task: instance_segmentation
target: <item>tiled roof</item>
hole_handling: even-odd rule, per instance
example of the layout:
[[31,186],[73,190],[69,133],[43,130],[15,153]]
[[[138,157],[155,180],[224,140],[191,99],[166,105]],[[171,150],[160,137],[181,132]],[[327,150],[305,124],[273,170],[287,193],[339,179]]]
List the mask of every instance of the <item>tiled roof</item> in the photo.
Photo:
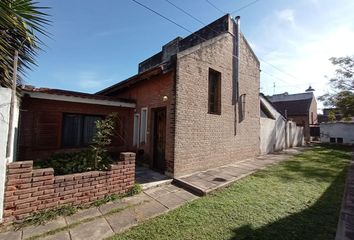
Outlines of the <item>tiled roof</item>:
[[309,111],[312,100],[312,98],[308,98],[310,99],[297,100],[291,101],[286,101],[272,102],[279,112],[286,116],[306,115],[310,114],[309,113]]

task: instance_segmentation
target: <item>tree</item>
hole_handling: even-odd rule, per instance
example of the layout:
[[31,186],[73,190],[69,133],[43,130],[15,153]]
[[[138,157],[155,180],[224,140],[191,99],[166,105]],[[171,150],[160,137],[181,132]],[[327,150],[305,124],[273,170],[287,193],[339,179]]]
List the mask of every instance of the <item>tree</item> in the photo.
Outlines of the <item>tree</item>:
[[[25,69],[30,69],[32,65],[35,65],[35,57],[43,42],[40,40],[39,35],[48,35],[45,27],[49,24],[48,15],[42,11],[48,8],[37,6],[37,3],[30,0],[1,0],[0,3],[0,84],[11,88],[14,77],[14,65],[15,55],[18,55],[18,69],[22,76],[25,72]],[[18,79],[16,75],[16,80],[21,80],[21,75]]]
[[330,79],[329,84],[332,89],[332,93],[327,93],[319,97],[319,100],[323,102],[325,106],[329,106],[337,108],[343,115],[345,119],[354,115],[354,56],[341,57],[337,58],[333,57],[329,59],[333,65],[337,66],[334,77]]
[[96,121],[96,127],[97,131],[95,136],[93,138],[91,145],[92,152],[94,157],[94,169],[103,169],[108,168],[110,161],[108,154],[108,148],[112,141],[112,137],[114,136],[115,132],[115,128],[117,127],[118,113],[111,113],[105,119]]
[[10,112],[9,110],[8,131],[6,157],[12,157],[12,151],[13,139],[14,111],[17,85],[21,78],[17,76],[18,71],[23,74],[25,69],[30,67],[36,63],[34,59],[42,43],[37,34],[48,35],[44,27],[49,24],[48,15],[40,11],[46,7],[39,7],[31,0],[1,0],[0,3],[0,86],[10,87],[11,89]]

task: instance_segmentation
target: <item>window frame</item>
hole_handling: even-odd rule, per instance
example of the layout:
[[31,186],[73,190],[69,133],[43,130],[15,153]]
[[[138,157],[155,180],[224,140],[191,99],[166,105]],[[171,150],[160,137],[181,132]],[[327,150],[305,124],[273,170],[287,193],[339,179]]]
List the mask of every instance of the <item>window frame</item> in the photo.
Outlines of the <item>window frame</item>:
[[[74,113],[64,112],[62,115],[61,143],[61,148],[80,148],[87,147],[91,144],[89,143],[85,144],[84,141],[84,132],[85,126],[84,128],[85,122],[85,118],[88,117],[97,117],[101,118],[98,120],[102,120],[106,117],[103,115],[96,114],[92,114]],[[72,115],[76,116],[80,118],[79,135],[79,144],[77,145],[71,145],[65,144],[64,140],[65,138],[65,133],[66,123],[65,119],[67,115]]]
[[[139,113],[135,113],[134,115],[133,124],[133,146],[139,147],[140,133],[140,115]],[[136,122],[136,118],[137,116],[137,120]]]
[[[209,68],[208,75],[208,114],[219,115],[221,115],[221,96],[222,92],[221,83],[222,75],[221,77],[221,72],[215,70],[211,68]],[[212,80],[213,81],[216,79],[212,77],[212,74],[217,77],[216,80],[216,84],[212,84]],[[216,89],[212,91],[212,85],[216,85],[215,86]],[[215,109],[212,109],[212,104],[213,104]],[[216,95],[217,96],[212,96],[212,95]]]
[[[143,107],[142,109],[141,107],[140,122],[140,134],[139,138],[140,144],[146,144],[147,142],[147,136],[148,118],[148,107]],[[145,112],[145,122],[143,119],[143,112]],[[145,128],[143,128],[143,123],[145,126]],[[144,133],[143,131],[144,129]]]

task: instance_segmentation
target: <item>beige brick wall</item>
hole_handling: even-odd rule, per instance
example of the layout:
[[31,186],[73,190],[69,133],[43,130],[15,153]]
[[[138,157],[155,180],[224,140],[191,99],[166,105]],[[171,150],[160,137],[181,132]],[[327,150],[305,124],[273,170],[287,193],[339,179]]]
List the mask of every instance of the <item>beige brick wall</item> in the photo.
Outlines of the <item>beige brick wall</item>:
[[[253,157],[259,154],[259,134],[260,130],[259,121],[260,104],[259,95],[259,63],[254,56],[243,38],[241,42],[241,59],[239,88],[240,94],[246,94],[246,117],[240,124],[237,120],[237,134],[234,136],[234,120],[235,112],[232,103],[232,60],[233,38],[230,33],[226,33],[192,48],[179,53],[177,57],[176,76],[176,116],[174,177],[191,173],[198,170],[202,170]],[[221,115],[208,114],[208,75],[209,67],[221,73],[221,80],[222,96]]]

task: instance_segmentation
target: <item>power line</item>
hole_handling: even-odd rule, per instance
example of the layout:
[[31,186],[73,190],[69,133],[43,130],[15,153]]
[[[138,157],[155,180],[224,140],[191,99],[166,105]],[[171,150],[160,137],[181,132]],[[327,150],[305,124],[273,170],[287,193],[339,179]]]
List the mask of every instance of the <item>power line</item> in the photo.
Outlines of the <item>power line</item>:
[[180,7],[173,3],[169,0],[164,0],[167,2],[171,5],[178,9],[179,10],[195,20],[203,25],[207,25],[199,19],[195,17],[191,14]]
[[209,0],[205,0],[207,3],[220,12],[224,14],[226,14],[226,12],[222,10],[215,5],[211,2]]
[[[136,0],[132,0],[132,1],[141,6],[152,12],[157,15],[174,24],[175,25],[196,36],[202,40],[205,41],[207,41],[208,40],[204,38],[192,31],[178,23],[174,21],[160,13],[149,7]],[[264,62],[273,67],[279,71],[283,73],[285,73],[277,67],[263,60],[261,61]],[[274,76],[271,74],[264,71],[263,72],[265,73],[285,83],[287,83],[285,81],[279,78]],[[231,55],[237,59],[239,59],[238,56],[235,55],[231,53]],[[175,6],[177,8],[177,5],[173,4],[171,5]],[[178,7],[182,12],[182,8]],[[189,15],[191,17],[192,15],[188,13],[188,17]],[[193,16],[193,19],[197,19],[197,18]],[[198,19],[198,22],[203,22]],[[183,12],[187,13],[184,9]],[[209,27],[208,27],[210,29],[217,32]],[[286,74],[290,76],[292,76],[287,73]],[[171,2],[169,1],[165,0],[168,2]],[[219,32],[218,32],[216,33],[221,33]]]
[[232,12],[231,11],[231,15],[244,9],[258,2],[259,1],[261,0],[256,0],[252,2],[241,7],[237,9]]
[[296,77],[291,74],[286,72],[283,70],[272,64],[267,62],[259,57],[260,60],[265,63],[269,65],[270,66],[271,66],[280,72],[282,72],[282,73],[287,75],[295,79],[296,80],[298,80]]

